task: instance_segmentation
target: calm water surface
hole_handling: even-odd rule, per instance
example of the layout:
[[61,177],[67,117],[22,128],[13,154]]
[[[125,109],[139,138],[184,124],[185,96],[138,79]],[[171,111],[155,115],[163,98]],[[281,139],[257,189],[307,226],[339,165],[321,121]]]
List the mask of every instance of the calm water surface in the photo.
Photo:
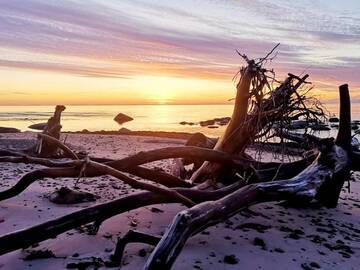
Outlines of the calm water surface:
[[[117,130],[123,127],[133,130],[170,131],[198,132],[199,131],[211,136],[218,136],[223,133],[224,127],[220,127],[217,129],[211,129],[197,125],[195,126],[183,126],[178,123],[182,121],[195,122],[220,117],[231,116],[233,105],[227,105],[110,105],[102,106],[98,105],[94,106],[68,106],[62,117],[63,131],[77,131],[85,129],[90,131],[105,130]],[[13,127],[21,129],[23,131],[29,130],[28,126],[34,123],[45,122],[53,114],[54,106],[2,106],[0,109],[0,126]],[[113,119],[119,112],[124,113],[134,118],[134,120],[123,125],[117,124]],[[353,119],[360,119],[360,104],[352,104],[352,115]],[[338,104],[328,104],[327,107],[330,112],[337,114],[338,108]]]

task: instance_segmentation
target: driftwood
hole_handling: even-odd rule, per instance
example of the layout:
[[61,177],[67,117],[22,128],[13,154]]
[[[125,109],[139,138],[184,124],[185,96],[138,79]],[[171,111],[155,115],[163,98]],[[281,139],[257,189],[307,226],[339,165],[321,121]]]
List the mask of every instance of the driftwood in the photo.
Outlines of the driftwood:
[[[37,225],[33,227],[4,235],[0,237],[0,255],[22,248],[25,248],[36,243],[53,238],[62,233],[88,223],[100,220],[102,221],[113,216],[141,207],[161,203],[177,203],[179,199],[172,197],[168,197],[152,192],[141,192],[133,194],[105,203],[89,207],[50,221]],[[228,187],[214,191],[206,191],[184,188],[175,188],[174,190],[197,203],[210,200],[215,200],[221,198],[245,185],[245,183],[238,182]]]
[[[22,176],[14,186],[0,192],[0,201],[16,196],[37,180],[46,178],[91,177],[109,175],[137,189],[146,190],[104,203],[92,206],[32,227],[0,236],[0,255],[49,239],[76,227],[93,222],[95,227],[99,227],[102,221],[119,214],[148,205],[163,203],[182,203],[189,208],[177,214],[166,232],[162,237],[136,232],[130,232],[123,238],[119,239],[115,252],[112,258],[114,262],[119,263],[127,243],[142,242],[156,246],[149,258],[144,269],[170,269],[184,246],[188,238],[215,224],[225,220],[248,206],[262,202],[287,200],[305,204],[315,201],[327,207],[336,207],[343,182],[349,179],[351,170],[359,170],[360,153],[351,148],[351,127],[349,90],[347,85],[340,86],[340,124],[337,139],[322,139],[315,137],[310,137],[311,146],[302,145],[303,149],[317,148],[302,159],[290,163],[267,162],[258,162],[244,153],[245,148],[255,141],[273,134],[274,123],[280,123],[275,135],[295,141],[300,138],[294,137],[282,129],[282,118],[290,119],[300,115],[321,117],[321,111],[306,106],[306,97],[299,93],[299,89],[306,83],[307,75],[300,78],[291,74],[276,89],[265,91],[265,87],[269,87],[267,71],[261,66],[269,55],[255,62],[242,55],[248,65],[241,70],[232,118],[224,134],[216,143],[203,140],[203,144],[192,144],[182,147],[171,147],[143,152],[118,160],[112,160],[92,157],[80,153],[76,153],[60,141],[60,116],[65,107],[58,106],[43,133],[39,136],[37,144],[29,151],[0,150],[0,162],[34,163],[48,167],[32,171]],[[154,161],[170,158],[181,159],[188,163],[195,163],[197,170],[188,182],[166,173],[141,166]],[[156,183],[134,179],[131,174]]]
[[[296,91],[306,82],[308,74],[300,78],[290,73],[285,81],[279,86],[275,90],[271,91],[269,96],[265,99],[264,87],[268,85],[266,71],[257,63],[251,60],[247,60],[248,66],[241,70],[242,76],[237,86],[237,95],[235,99],[235,105],[230,122],[225,131],[223,136],[219,139],[214,147],[215,150],[221,151],[232,154],[242,153],[248,145],[256,139],[260,138],[269,133],[274,123],[278,120],[284,118],[290,118],[290,115],[294,114],[305,113],[312,114],[316,116],[321,113],[308,108],[304,105],[304,100]],[[191,182],[198,183],[210,178],[219,180],[221,177],[223,166],[212,162],[206,162],[191,176]],[[255,96],[256,104],[250,112],[248,112],[248,103],[252,95]],[[252,84],[252,89],[249,88]]]
[[[33,150],[37,154],[42,157],[50,157],[58,155],[58,146],[56,143],[55,145],[53,141],[50,141],[48,137],[52,137],[53,138],[57,140],[61,139],[60,138],[61,129],[62,127],[60,122],[61,118],[61,114],[66,108],[62,105],[58,105],[55,109],[54,116],[49,119],[45,128],[43,131],[43,134],[48,136],[46,137],[39,137],[38,142]],[[45,139],[43,138],[47,138],[47,140]]]
[[170,269],[175,260],[189,237],[225,219],[230,217],[244,208],[257,203],[270,201],[289,200],[299,200],[307,202],[316,200],[328,207],[336,207],[341,189],[345,180],[349,178],[350,171],[348,149],[350,149],[351,137],[350,114],[350,101],[347,85],[342,85],[340,88],[340,102],[341,106],[340,113],[340,129],[344,134],[338,136],[335,142],[328,139],[321,141],[319,145],[321,152],[313,163],[299,174],[291,179],[248,185],[216,201],[205,202],[183,211],[176,216],[165,234],[150,256],[144,269]]

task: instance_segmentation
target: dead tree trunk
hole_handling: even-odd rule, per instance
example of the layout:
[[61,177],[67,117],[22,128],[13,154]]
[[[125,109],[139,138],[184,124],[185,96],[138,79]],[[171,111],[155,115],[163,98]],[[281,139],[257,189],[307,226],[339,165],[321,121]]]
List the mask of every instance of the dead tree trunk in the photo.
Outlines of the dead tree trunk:
[[[54,115],[50,118],[49,119],[45,128],[42,133],[48,136],[52,137],[58,140],[60,139],[62,125],[61,127],[61,113],[66,109],[65,106],[61,105],[57,105],[55,109]],[[44,140],[44,138],[39,136],[37,144],[34,149],[35,152],[38,156],[43,157],[54,157],[58,155],[58,145],[57,145],[52,142],[48,140]]]
[[[260,67],[250,61],[248,67],[245,69],[244,74],[241,78],[237,87],[237,93],[232,118],[224,133],[213,149],[232,154],[237,154],[243,152],[248,144],[249,145],[268,124],[283,117],[292,112],[290,107],[285,110],[281,109],[287,106],[283,104],[291,103],[291,97],[304,82],[308,78],[308,74],[300,78],[291,74],[282,84],[273,91],[268,99],[264,100],[260,97],[258,97],[261,101],[252,113],[248,114],[248,103],[251,92],[261,92],[263,88],[267,83],[266,76],[263,72],[259,72]],[[223,166],[212,162],[206,162],[191,176],[191,181],[195,183],[203,181],[207,178],[216,179],[220,176]],[[249,80],[253,84],[258,84],[251,91]],[[251,80],[257,75],[255,82]],[[297,81],[294,85],[292,81]],[[257,97],[260,94],[256,93]],[[271,126],[265,132],[271,128]]]
[[[216,150],[232,154],[236,152],[241,148],[243,143],[242,139],[239,140],[239,129],[242,127],[247,116],[248,104],[250,95],[249,92],[251,82],[256,73],[256,65],[254,61],[250,61],[247,67],[242,71],[242,75],[240,80],[237,86],[237,91],[236,95],[234,108],[232,116],[230,121],[223,135],[217,142],[214,147],[214,150]],[[215,163],[205,162],[193,175],[191,178],[191,182],[200,182],[205,176],[209,175],[215,177],[215,172],[220,170],[221,166]]]
[[189,237],[200,232],[210,226],[218,223],[228,218],[248,206],[262,202],[285,200],[294,200],[309,201],[316,200],[325,206],[330,207],[335,207],[338,200],[341,188],[345,180],[349,178],[350,165],[348,151],[350,148],[350,136],[351,132],[350,119],[350,101],[347,85],[340,86],[340,102],[341,106],[340,121],[341,129],[338,130],[344,133],[338,136],[335,144],[333,140],[325,139],[320,142],[320,146],[321,152],[316,160],[306,169],[296,176],[288,180],[284,180],[248,185],[216,201],[205,202],[183,211],[176,216],[165,234],[150,256],[144,268],[147,270],[164,269],[162,270],[170,269]]

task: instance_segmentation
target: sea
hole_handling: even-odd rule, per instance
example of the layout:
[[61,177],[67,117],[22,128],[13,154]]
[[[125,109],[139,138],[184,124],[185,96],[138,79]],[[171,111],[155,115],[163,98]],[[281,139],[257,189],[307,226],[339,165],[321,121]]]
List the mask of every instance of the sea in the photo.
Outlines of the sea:
[[[233,108],[232,104],[225,105],[220,105],[90,105],[82,106],[68,105],[63,113],[62,120],[63,131],[80,131],[85,129],[89,131],[114,130],[118,130],[123,127],[133,131],[160,131],[183,132],[201,132],[209,136],[215,137],[220,136],[223,132],[226,126],[221,126],[215,129],[212,129],[198,125],[181,125],[180,122],[184,121],[197,123],[201,121],[216,118],[231,116]],[[17,128],[23,131],[28,131],[31,124],[45,122],[53,114],[55,106],[0,106],[0,127],[12,127]],[[113,120],[118,113],[123,113],[132,117],[135,120],[120,125]],[[355,104],[352,104],[352,120],[360,120],[360,104]],[[324,104],[331,115],[338,115],[338,104]]]

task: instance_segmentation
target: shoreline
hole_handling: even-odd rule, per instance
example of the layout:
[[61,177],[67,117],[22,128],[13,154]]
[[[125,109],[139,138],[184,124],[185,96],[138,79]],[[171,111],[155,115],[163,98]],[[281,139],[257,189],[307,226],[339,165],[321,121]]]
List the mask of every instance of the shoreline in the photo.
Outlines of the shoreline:
[[[309,269],[309,265],[314,265],[331,270],[355,270],[359,262],[357,242],[360,237],[359,224],[359,200],[360,188],[359,183],[360,175],[355,172],[351,185],[351,191],[343,188],[338,208],[332,209],[315,209],[294,208],[275,202],[255,205],[212,227],[188,240],[186,248],[182,251],[173,268],[177,270],[193,268],[200,269],[270,269],[278,268]],[[163,205],[159,204],[136,209],[124,214],[115,216],[105,221],[97,235],[91,236],[78,229],[73,229],[52,239],[41,242],[38,246],[12,252],[0,257],[0,268],[11,265],[15,269],[49,269],[59,270],[77,263],[92,263],[93,257],[100,261],[108,261],[110,255],[114,250],[114,242],[132,228],[158,235],[164,234],[173,217],[184,208],[178,204]],[[97,201],[68,206],[56,205],[49,201],[50,194],[62,187],[71,187],[77,183],[77,179],[45,179],[35,183],[20,195],[3,202],[0,211],[0,234],[9,233],[15,230],[27,228],[46,221],[50,218],[60,217],[83,208],[124,196],[138,191],[108,176],[101,176],[80,180],[79,187],[81,191],[90,192],[98,196]],[[61,139],[67,142],[73,149],[86,152],[93,156],[113,159],[117,159],[141,152],[158,148],[178,146],[195,133],[166,131],[132,131],[125,129],[108,131],[63,131]],[[152,251],[152,247],[136,243],[127,248],[122,263],[121,269],[140,269]],[[4,189],[15,184],[21,174],[42,167],[37,165],[3,163],[0,190]],[[7,146],[16,146],[23,145],[36,138],[39,131],[24,131],[24,132],[0,134],[0,142]],[[148,167],[172,173],[174,159],[156,161]],[[39,250],[52,252],[56,257],[28,261],[24,259],[30,254]],[[265,148],[261,146],[264,155],[262,161],[274,161],[275,156],[268,155]],[[237,259],[233,267],[226,261],[229,257]],[[69,242],[76,242],[74,246],[69,246]]]
[[132,136],[136,136],[157,137],[162,138],[181,139],[186,140],[190,138],[194,133],[185,132],[165,131],[149,131],[145,130],[135,131],[129,131],[131,130],[125,131],[120,130],[118,131],[114,130],[110,131],[100,130],[102,131],[65,131],[61,133],[66,134],[86,134],[107,135],[115,135]]
[[[360,173],[355,173],[351,185],[351,192],[343,189],[338,207],[334,209],[315,209],[292,208],[277,202],[254,205],[223,222],[209,228],[203,233],[197,234],[188,240],[184,249],[174,264],[173,270],[193,269],[300,269],[304,266],[316,263],[323,269],[336,270],[355,270],[359,262],[358,252],[360,203],[359,199],[360,189]],[[41,243],[37,246],[11,252],[0,257],[0,269],[49,269],[60,270],[73,263],[87,262],[95,258],[108,261],[110,254],[114,251],[116,239],[124,235],[130,228],[158,235],[163,234],[174,216],[185,208],[179,204],[160,204],[140,208],[111,218],[104,222],[97,235],[88,235],[81,229],[74,229]],[[98,203],[109,201],[138,191],[109,176],[98,177],[81,179],[78,185],[81,191],[87,191],[99,196],[96,202],[89,202],[64,206],[51,203],[48,198],[51,193],[63,186],[72,187],[78,181],[74,178],[60,179],[49,178],[34,183],[22,193],[1,203],[0,214],[0,235],[30,227]],[[93,156],[118,159],[143,151],[166,147],[178,146],[184,140],[174,139],[153,139],[148,135],[170,136],[165,132],[132,132],[132,135],[104,132],[94,133],[90,132],[86,134],[76,133],[64,133],[69,134],[66,140],[75,150],[84,150]],[[135,243],[128,246],[122,262],[121,269],[141,269],[152,250],[151,246]],[[39,165],[0,163],[2,171],[0,189],[2,190],[14,185],[22,174],[43,167]],[[19,146],[29,140],[37,138],[35,132],[23,132],[15,134],[3,134],[1,141],[7,145]],[[57,258],[47,258],[28,261],[23,259],[33,250],[51,250]],[[148,166],[171,172],[174,162],[170,159],[156,161]],[[239,260],[233,265],[226,263],[225,257],[233,256]],[[264,161],[272,157],[264,154]],[[344,248],[354,253],[344,252]],[[116,135],[126,135],[120,138]]]

